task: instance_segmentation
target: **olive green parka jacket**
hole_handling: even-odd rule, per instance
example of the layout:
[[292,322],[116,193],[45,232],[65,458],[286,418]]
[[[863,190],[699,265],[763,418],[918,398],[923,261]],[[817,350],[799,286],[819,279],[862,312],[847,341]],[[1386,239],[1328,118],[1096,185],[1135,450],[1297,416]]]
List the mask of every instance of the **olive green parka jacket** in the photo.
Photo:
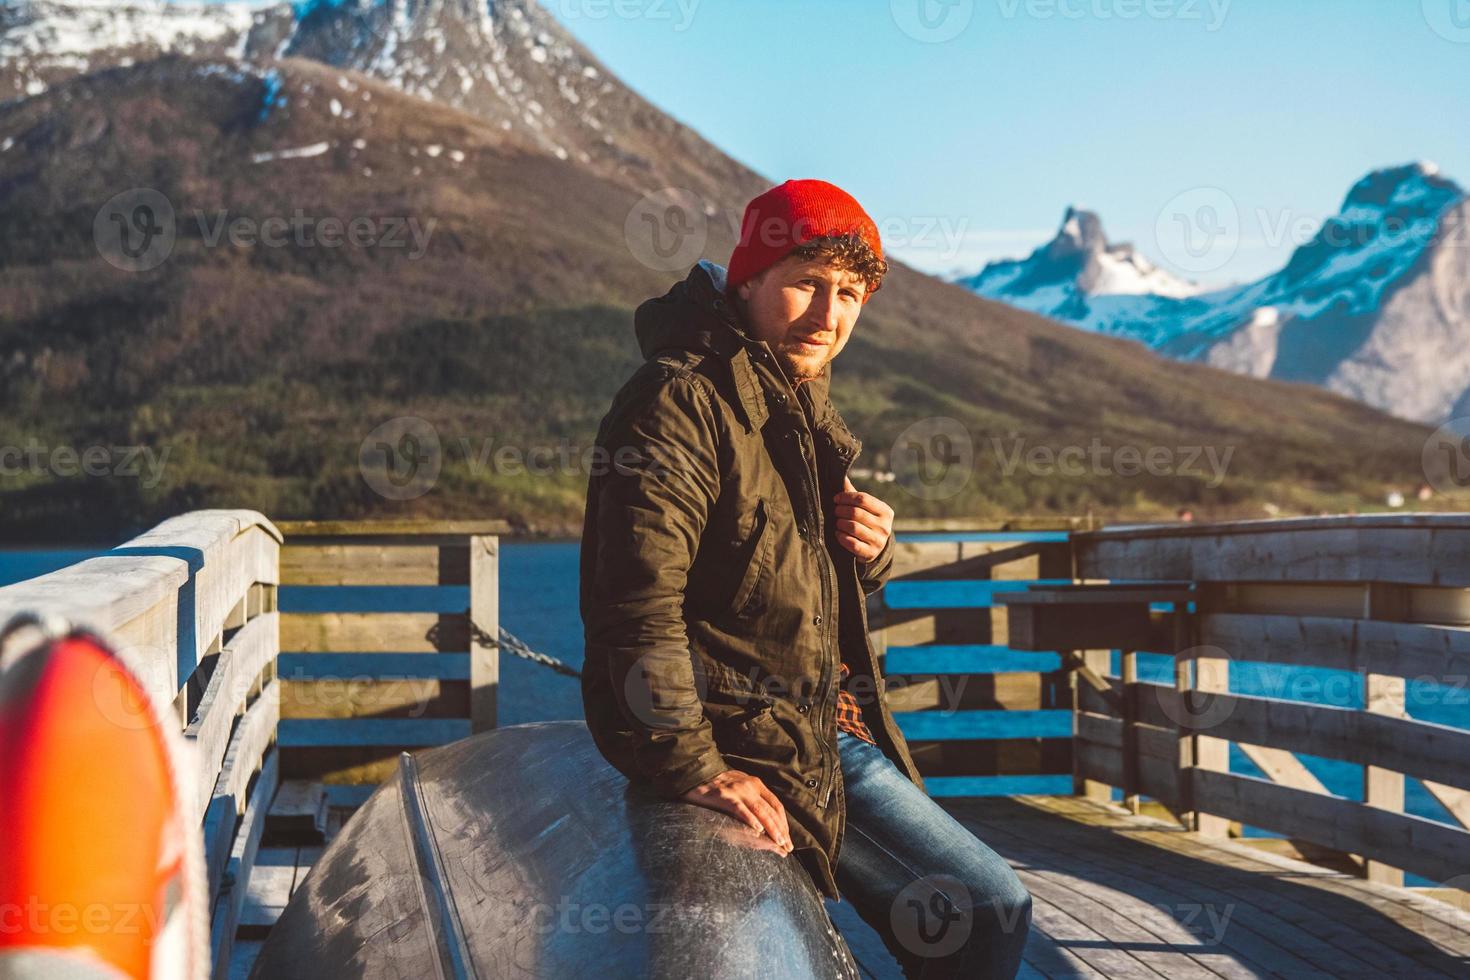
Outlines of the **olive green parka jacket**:
[[840,900],[834,878],[846,815],[837,747],[836,706],[841,650],[848,650],[850,671],[877,697],[860,697],[865,721],[884,754],[921,790],[925,786],[890,711],[868,632],[865,598],[885,582],[893,559],[893,539],[874,560],[863,562],[836,543],[833,500],[861,446],[829,401],[830,370],[792,389],[767,343],[751,339],[724,297],[725,268],[703,260],[664,296],[644,302],[635,313],[635,333],[646,361],[620,389],[599,428],[588,490],[580,558],[580,603],[586,641],[582,689],[586,721],[601,753],[627,777],[672,800],[730,768],[760,777],[786,808],[795,851],[824,895]]

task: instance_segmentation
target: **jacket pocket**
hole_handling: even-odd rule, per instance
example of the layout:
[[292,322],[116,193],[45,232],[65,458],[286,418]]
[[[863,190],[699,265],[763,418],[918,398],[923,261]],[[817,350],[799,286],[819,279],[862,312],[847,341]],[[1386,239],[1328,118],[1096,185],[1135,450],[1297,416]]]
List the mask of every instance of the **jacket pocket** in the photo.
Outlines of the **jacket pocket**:
[[769,532],[769,511],[764,497],[757,497],[751,532],[741,551],[747,559],[742,576],[730,603],[730,612],[738,617],[755,610],[760,604],[754,601],[769,564],[769,555],[772,536]]
[[799,752],[797,741],[778,716],[776,702],[768,701],[753,703],[738,713],[726,715],[721,721],[715,723],[717,744],[727,759],[743,770],[760,776],[766,767],[789,767],[796,762]]

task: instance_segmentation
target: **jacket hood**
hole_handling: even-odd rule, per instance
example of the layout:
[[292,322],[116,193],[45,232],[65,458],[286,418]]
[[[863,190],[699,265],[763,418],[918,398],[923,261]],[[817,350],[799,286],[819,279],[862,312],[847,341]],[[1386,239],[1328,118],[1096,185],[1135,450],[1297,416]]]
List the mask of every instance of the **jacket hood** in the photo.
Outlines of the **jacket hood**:
[[[635,334],[645,361],[669,350],[713,353],[729,364],[748,425],[758,429],[768,417],[767,397],[794,390],[775,367],[759,371],[754,362],[775,365],[774,353],[766,342],[752,338],[725,296],[726,268],[708,260],[700,260],[684,279],[674,284],[665,295],[642,302],[634,313]],[[802,383],[798,397],[808,402],[815,425],[836,428],[835,440],[856,453],[861,444],[846,427],[830,401],[831,361],[827,362],[820,375]]]
[[663,296],[647,300],[637,308],[634,318],[635,333],[643,356],[648,360],[667,349],[731,353],[749,339],[735,312],[725,300],[726,268],[708,260],[700,260],[683,280],[674,284]]

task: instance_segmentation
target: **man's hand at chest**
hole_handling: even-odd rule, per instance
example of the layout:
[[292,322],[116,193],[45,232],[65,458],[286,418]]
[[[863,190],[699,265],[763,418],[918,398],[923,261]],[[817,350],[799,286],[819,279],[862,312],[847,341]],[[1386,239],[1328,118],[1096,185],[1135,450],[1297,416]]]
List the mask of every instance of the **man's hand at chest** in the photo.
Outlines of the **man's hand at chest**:
[[834,495],[837,539],[842,546],[862,561],[871,561],[881,553],[892,534],[894,511],[889,505],[870,494],[858,491],[848,478],[844,478],[844,491]]

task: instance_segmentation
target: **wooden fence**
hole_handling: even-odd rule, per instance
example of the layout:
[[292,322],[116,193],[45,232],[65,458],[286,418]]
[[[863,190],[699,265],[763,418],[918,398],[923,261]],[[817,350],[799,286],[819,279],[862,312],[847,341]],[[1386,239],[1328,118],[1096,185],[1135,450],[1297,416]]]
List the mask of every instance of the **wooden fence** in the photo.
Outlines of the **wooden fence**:
[[1009,645],[1008,622],[996,597],[1045,581],[1071,581],[1072,571],[1068,534],[1085,524],[1079,519],[992,522],[898,522],[899,539],[888,587],[868,598],[869,627],[892,711],[934,796],[963,796],[1055,791],[1072,771],[1070,678],[1054,652],[1018,652]]
[[[281,643],[282,719],[280,732],[284,773],[291,779],[318,780],[331,785],[335,802],[357,803],[394,769],[399,752],[448,742],[496,726],[499,679],[498,535],[508,529],[503,521],[417,522],[283,522]],[[456,587],[468,589],[468,601],[453,598]]]
[[[1470,515],[1408,515],[1087,530],[1078,522],[1016,522],[937,528],[903,525],[890,584],[868,601],[869,624],[892,707],[935,796],[1052,791],[1154,798],[1206,835],[1247,823],[1362,858],[1364,874],[1391,883],[1408,871],[1441,881],[1470,872],[1470,731],[1410,717],[1409,681],[1464,682],[1470,667]],[[267,814],[281,779],[331,783],[345,807],[361,801],[401,751],[446,742],[495,725],[499,674],[498,523],[273,523],[251,511],[200,511],[174,518],[104,555],[0,591],[0,622],[21,611],[56,612],[113,638],[140,667],[141,680],[173,711],[197,759],[193,817],[205,840],[216,970],[223,976]],[[1232,664],[1249,663],[1335,668],[1361,677],[1360,708],[1231,692]],[[1296,753],[1362,765],[1363,802],[1329,794]],[[1403,813],[1408,779],[1417,779],[1459,822],[1458,826]],[[1144,651],[1173,657],[1172,685],[1138,676]],[[1230,745],[1237,745],[1264,777],[1229,771]],[[944,531],[949,540],[924,540],[920,530]]]
[[[1223,836],[1236,824],[1255,826],[1359,858],[1369,879],[1401,884],[1405,870],[1440,882],[1470,871],[1470,731],[1411,717],[1410,681],[1422,692],[1463,690],[1470,671],[1470,519],[1463,515],[1402,515],[1242,522],[1209,526],[1102,530],[1073,536],[1078,579],[1110,581],[1010,597],[1013,642],[1030,649],[1061,649],[1077,677],[1075,768],[1079,791],[1094,796],[1118,786],[1130,798],[1153,797],[1205,835]],[[1232,670],[1254,663],[1345,671],[1355,675],[1359,705],[1313,704],[1304,699],[1231,693]],[[1362,801],[1331,794],[1297,754],[1362,765]],[[1417,779],[1455,820],[1455,824],[1404,813],[1406,779]],[[1174,657],[1173,685],[1139,679],[1138,655],[1146,650]],[[1232,742],[1263,776],[1229,771]],[[1108,676],[1108,650],[1122,650],[1120,676]]]

